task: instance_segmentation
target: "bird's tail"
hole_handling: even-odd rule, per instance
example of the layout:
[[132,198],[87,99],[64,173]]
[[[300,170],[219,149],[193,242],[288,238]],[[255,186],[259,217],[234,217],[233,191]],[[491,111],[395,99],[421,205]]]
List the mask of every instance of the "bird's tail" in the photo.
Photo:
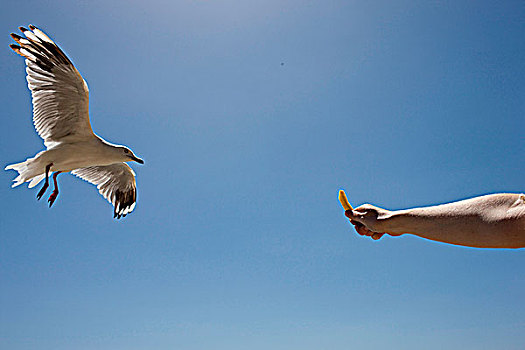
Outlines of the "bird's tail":
[[31,188],[35,186],[44,179],[45,175],[42,171],[41,167],[38,166],[38,162],[35,162],[36,157],[30,158],[23,162],[7,165],[4,170],[13,170],[17,171],[19,175],[13,180],[14,183],[12,187],[18,186],[25,182],[30,182],[28,187]]

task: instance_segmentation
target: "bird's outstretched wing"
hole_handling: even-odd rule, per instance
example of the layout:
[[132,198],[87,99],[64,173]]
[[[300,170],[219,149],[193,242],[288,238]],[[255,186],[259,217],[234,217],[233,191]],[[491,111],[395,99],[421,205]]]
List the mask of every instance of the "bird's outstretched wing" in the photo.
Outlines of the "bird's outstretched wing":
[[125,163],[117,163],[107,166],[94,166],[73,170],[71,173],[97,186],[98,192],[114,206],[114,217],[119,218],[128,214],[135,208],[136,200],[136,189],[135,174],[131,168]]
[[44,140],[46,147],[49,148],[55,143],[63,141],[74,141],[88,138],[94,135],[90,124],[88,111],[89,93],[87,84],[69,59],[59,47],[45,34],[34,26],[30,25],[30,30],[20,27],[25,38],[13,33],[10,35],[18,43],[9,45],[15,52],[26,58],[26,67],[28,86],[32,93],[33,111],[33,121],[37,132]]

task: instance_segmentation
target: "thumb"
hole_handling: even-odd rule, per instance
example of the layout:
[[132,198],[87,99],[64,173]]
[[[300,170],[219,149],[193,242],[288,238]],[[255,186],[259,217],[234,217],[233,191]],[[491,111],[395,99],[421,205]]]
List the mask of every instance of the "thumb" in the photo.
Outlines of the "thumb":
[[345,211],[345,216],[349,218],[350,220],[359,221],[359,219],[362,219],[363,215],[363,214],[355,210],[350,209]]

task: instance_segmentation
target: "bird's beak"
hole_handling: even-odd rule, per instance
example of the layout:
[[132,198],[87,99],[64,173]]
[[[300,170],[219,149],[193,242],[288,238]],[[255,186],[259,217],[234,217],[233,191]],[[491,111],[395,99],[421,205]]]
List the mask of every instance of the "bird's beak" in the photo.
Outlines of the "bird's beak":
[[140,164],[144,164],[144,160],[141,159],[133,155],[132,157],[131,155],[131,159],[136,162]]

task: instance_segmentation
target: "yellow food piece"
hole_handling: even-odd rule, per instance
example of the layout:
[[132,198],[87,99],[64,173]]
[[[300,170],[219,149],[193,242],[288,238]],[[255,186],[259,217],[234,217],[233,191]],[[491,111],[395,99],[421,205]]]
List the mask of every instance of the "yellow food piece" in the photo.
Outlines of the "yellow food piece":
[[338,197],[341,204],[345,210],[354,210],[348,201],[348,200],[344,191],[345,190],[340,190],[339,193],[339,197]]

